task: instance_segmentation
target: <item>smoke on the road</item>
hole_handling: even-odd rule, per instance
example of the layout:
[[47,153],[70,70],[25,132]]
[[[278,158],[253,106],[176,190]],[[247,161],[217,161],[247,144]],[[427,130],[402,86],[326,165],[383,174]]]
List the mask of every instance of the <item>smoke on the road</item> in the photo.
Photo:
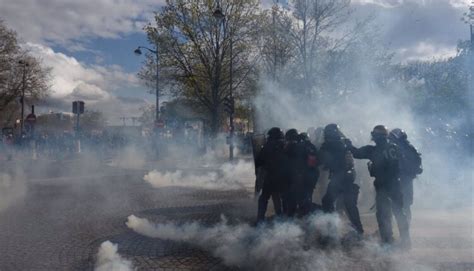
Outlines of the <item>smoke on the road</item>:
[[128,169],[139,169],[143,168],[146,162],[143,154],[143,150],[141,150],[136,146],[131,145],[119,150],[117,154],[113,158],[109,165],[111,166]]
[[101,244],[97,256],[97,261],[95,271],[130,271],[134,270],[133,266],[131,261],[124,259],[118,252],[118,245],[113,243],[109,241],[106,241]]
[[180,242],[186,242],[196,245],[222,259],[224,264],[245,269],[260,270],[395,270],[431,270],[410,261],[403,253],[389,253],[372,241],[366,241],[357,245],[340,245],[346,231],[345,226],[337,215],[317,214],[300,221],[285,221],[253,227],[246,224],[231,225],[224,217],[221,222],[213,226],[206,226],[197,222],[179,224],[171,222],[155,224],[145,219],[130,215],[126,223],[128,227],[138,233],[149,237]]
[[[298,98],[291,90],[268,81],[262,82],[263,89],[254,100],[259,126],[266,130],[274,125],[283,129],[296,128],[305,133],[308,127],[323,127],[331,122],[339,124],[343,133],[358,147],[368,144],[374,144],[370,139],[370,132],[376,124],[385,124],[389,129],[398,128],[404,129],[407,133],[410,141],[422,154],[424,172],[415,181],[415,197],[414,208],[439,208],[450,209],[459,205],[473,207],[472,195],[473,187],[472,177],[474,173],[472,151],[467,142],[472,135],[459,133],[466,131],[465,122],[457,117],[441,116],[428,119],[413,111],[409,105],[411,101],[407,100],[408,90],[402,81],[389,84],[386,88],[379,88],[375,85],[370,75],[374,74],[373,67],[362,59],[351,64],[364,72],[368,77],[360,79],[365,83],[355,86],[353,90],[343,98],[335,94],[330,98],[308,98],[304,100]],[[361,186],[361,204],[367,207],[372,205],[374,192],[372,185],[372,179],[368,174],[366,160],[356,160],[357,179]],[[330,89],[316,89],[322,93],[332,93]],[[474,112],[466,112],[466,116],[474,114]]]
[[148,173],[144,176],[144,180],[156,188],[172,186],[179,187],[187,187],[207,189],[220,190],[243,189],[247,186],[251,185],[254,177],[254,168],[252,163],[240,160],[236,163],[225,163],[216,171],[211,171],[204,174],[186,174],[181,170],[170,172],[168,171],[162,172],[155,170]]
[[13,175],[8,173],[4,173],[0,172],[0,211],[1,211],[7,208],[16,201],[24,197],[26,193],[25,179],[22,174],[18,172]]

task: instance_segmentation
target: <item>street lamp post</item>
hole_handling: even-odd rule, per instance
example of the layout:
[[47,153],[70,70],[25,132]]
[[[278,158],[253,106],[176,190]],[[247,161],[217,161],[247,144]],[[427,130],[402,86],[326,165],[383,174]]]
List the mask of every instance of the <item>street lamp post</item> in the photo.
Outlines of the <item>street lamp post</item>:
[[142,46],[138,46],[134,51],[135,54],[140,55],[142,54],[142,49],[148,50],[150,52],[156,55],[156,80],[155,85],[156,103],[155,120],[155,124],[159,122],[158,121],[160,117],[159,95],[159,59],[158,50],[153,50],[149,48]]
[[474,26],[474,1],[471,1],[471,5],[469,7],[469,11],[463,14],[463,16],[461,19],[461,20],[469,25],[470,29],[470,49],[473,50],[474,50],[474,34],[473,30]]
[[26,82],[26,68],[28,65],[27,61],[23,60],[20,60],[18,63],[23,66],[22,85],[21,105],[21,110],[20,129],[20,137],[22,137],[24,132],[24,102],[25,98]]
[[[229,69],[229,108],[229,124],[230,128],[229,135],[229,159],[233,161],[234,155],[234,129],[235,131],[234,122],[234,109],[235,103],[234,105],[233,88],[233,36],[232,29],[230,29],[230,48],[229,52],[230,56]],[[226,17],[222,10],[218,0],[216,7],[212,15],[216,19],[224,25]]]

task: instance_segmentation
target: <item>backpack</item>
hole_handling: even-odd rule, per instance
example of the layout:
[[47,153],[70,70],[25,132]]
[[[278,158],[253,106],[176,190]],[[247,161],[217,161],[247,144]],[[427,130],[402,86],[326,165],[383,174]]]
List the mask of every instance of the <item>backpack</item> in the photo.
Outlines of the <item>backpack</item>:
[[423,172],[421,154],[410,144],[406,144],[406,145],[401,147],[402,151],[401,159],[400,164],[402,173],[409,176],[415,176],[420,174]]

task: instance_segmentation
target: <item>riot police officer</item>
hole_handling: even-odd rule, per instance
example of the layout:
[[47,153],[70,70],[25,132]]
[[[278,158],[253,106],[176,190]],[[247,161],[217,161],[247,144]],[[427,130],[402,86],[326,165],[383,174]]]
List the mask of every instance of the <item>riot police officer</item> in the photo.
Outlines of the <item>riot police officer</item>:
[[418,175],[422,173],[422,163],[421,154],[417,150],[408,140],[406,132],[404,130],[397,128],[391,130],[388,137],[391,142],[395,144],[399,147],[400,155],[399,162],[400,174],[400,182],[401,190],[403,198],[404,209],[406,213],[409,224],[411,220],[411,208],[410,208],[413,203],[413,181],[416,177]]
[[345,143],[344,137],[337,124],[329,124],[324,129],[324,142],[319,150],[322,166],[329,170],[329,183],[325,194],[322,200],[322,207],[325,212],[335,212],[335,203],[338,197],[342,195],[343,200],[347,215],[353,227],[359,234],[363,234],[363,227],[360,218],[359,211],[357,205],[359,190],[359,186],[355,183],[355,175],[354,162],[351,154]]
[[305,183],[306,160],[305,149],[301,142],[297,129],[289,129],[285,134],[286,145],[285,148],[285,152],[288,159],[289,179],[289,189],[285,197],[288,199],[287,214],[290,217],[294,216],[298,210],[300,208],[304,205],[305,197]]
[[267,210],[268,200],[272,197],[274,204],[275,213],[279,215],[283,214],[281,193],[288,190],[288,180],[287,161],[285,151],[285,145],[283,133],[279,127],[273,127],[267,132],[268,137],[267,141],[258,154],[256,161],[256,168],[263,168],[264,172],[264,177],[262,192],[258,201],[258,208],[257,221],[260,222],[264,220],[266,211]]
[[371,133],[372,139],[376,145],[369,145],[359,148],[353,147],[350,141],[347,142],[355,158],[360,159],[369,159],[368,167],[371,176],[375,177],[374,184],[376,195],[376,216],[379,228],[380,235],[383,243],[388,244],[393,243],[392,220],[392,211],[395,216],[398,226],[403,247],[410,247],[409,223],[403,209],[403,200],[400,188],[399,173],[399,151],[396,145],[388,141],[388,131],[386,127],[382,125],[376,125]]
[[312,200],[313,196],[313,192],[317,183],[319,176],[319,157],[317,148],[312,144],[307,134],[302,132],[299,136],[300,138],[300,143],[304,149],[304,154],[306,158],[306,164],[304,173],[303,196],[303,201],[301,205],[301,212],[303,215],[309,213],[313,208],[313,204]]

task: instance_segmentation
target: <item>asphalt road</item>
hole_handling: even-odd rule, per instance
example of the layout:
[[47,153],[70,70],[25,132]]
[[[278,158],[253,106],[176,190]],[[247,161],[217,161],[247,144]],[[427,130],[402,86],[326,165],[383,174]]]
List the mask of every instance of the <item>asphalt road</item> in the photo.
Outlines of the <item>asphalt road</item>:
[[[210,225],[220,220],[221,214],[249,222],[254,219],[256,206],[250,190],[217,191],[182,188],[153,188],[142,179],[148,169],[143,168],[127,169],[104,165],[96,161],[83,162],[78,169],[75,161],[63,161],[52,164],[48,162],[38,162],[17,167],[12,164],[3,164],[0,170],[17,177],[11,180],[21,185],[11,193],[20,193],[0,209],[0,270],[94,270],[98,248],[102,242],[108,240],[119,245],[119,253],[126,258],[132,260],[134,267],[140,270],[224,270],[233,268],[222,265],[222,260],[198,248],[188,244],[145,237],[128,229],[125,224],[127,217],[132,214],[155,221],[199,221]],[[411,259],[438,270],[474,270],[472,209],[448,212],[444,211],[414,211],[414,224],[412,229],[413,247]],[[365,213],[362,217],[367,232],[374,232],[376,228],[374,213]],[[204,172],[210,168],[189,168],[189,170]],[[152,168],[157,165],[147,165]]]

